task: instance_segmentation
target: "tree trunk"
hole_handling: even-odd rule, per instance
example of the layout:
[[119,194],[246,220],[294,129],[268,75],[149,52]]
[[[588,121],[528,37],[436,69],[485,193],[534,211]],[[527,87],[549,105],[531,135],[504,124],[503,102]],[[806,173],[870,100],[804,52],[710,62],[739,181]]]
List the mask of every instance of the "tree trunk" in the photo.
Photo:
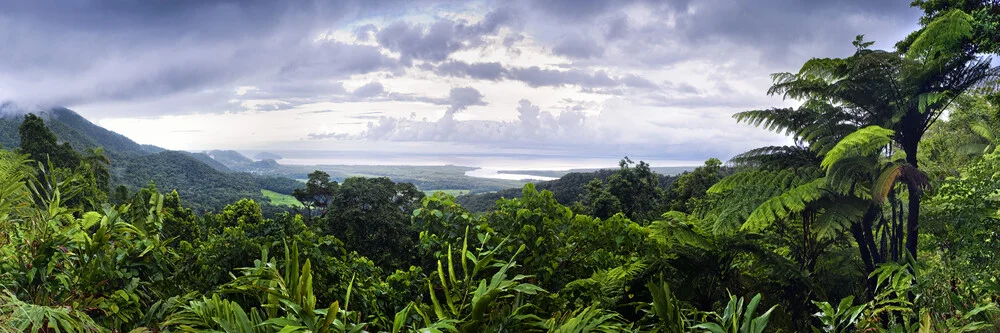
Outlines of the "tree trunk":
[[916,258],[917,254],[918,230],[918,226],[920,206],[920,198],[922,194],[922,190],[915,184],[908,185],[909,195],[906,235],[906,248],[912,258]]
[[[907,218],[906,235],[906,249],[909,253],[914,260],[917,256],[918,227],[920,208],[920,201],[922,193],[922,189],[913,181],[907,181],[907,187],[909,192]],[[912,142],[903,147],[906,154],[906,161],[913,166],[913,168],[919,170],[917,156],[918,140],[912,140]]]
[[884,259],[880,254],[871,231],[874,221],[877,216],[877,206],[872,205],[868,210],[860,222],[852,224],[850,230],[856,241],[865,267],[864,275],[867,283],[866,292],[870,300],[875,296],[876,283],[876,278],[869,277],[879,264],[884,263]]
[[875,286],[872,279],[867,276],[874,271],[874,265],[870,251],[864,238],[864,234],[862,231],[862,227],[861,223],[853,223],[850,229],[852,234],[857,242],[859,251],[864,265],[864,269],[866,285],[866,293],[869,298],[870,299],[874,297],[874,292]]

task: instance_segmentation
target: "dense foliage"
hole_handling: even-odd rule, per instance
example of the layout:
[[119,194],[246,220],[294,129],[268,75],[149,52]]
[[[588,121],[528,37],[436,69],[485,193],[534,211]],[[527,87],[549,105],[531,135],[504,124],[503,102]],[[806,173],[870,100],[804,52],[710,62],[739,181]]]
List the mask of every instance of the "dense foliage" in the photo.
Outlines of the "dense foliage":
[[[862,37],[855,41],[856,53],[846,58],[809,60],[798,73],[777,73],[770,93],[802,101],[798,107],[745,111],[735,115],[736,120],[792,136],[793,145],[756,148],[733,158],[726,167],[716,158],[688,173],[666,179],[644,163],[623,159],[618,169],[589,176],[571,174],[546,191],[526,184],[517,195],[492,201],[492,210],[471,212],[442,191],[427,197],[413,185],[384,178],[334,177],[320,170],[309,174],[305,187],[291,190],[303,209],[268,216],[259,202],[261,184],[246,174],[246,189],[205,191],[225,208],[202,214],[184,201],[184,194],[156,183],[109,191],[110,170],[136,167],[103,158],[100,149],[82,154],[59,142],[39,118],[27,115],[19,127],[21,149],[0,151],[0,331],[23,332],[181,331],[272,332],[762,332],[961,332],[995,330],[1000,324],[1000,235],[1000,139],[997,71],[981,53],[992,51],[990,4],[968,7],[966,2],[916,1],[928,14],[923,27],[895,52],[871,50]],[[219,183],[212,166],[190,163],[203,178],[182,181]],[[150,170],[177,172],[170,163],[155,159],[165,153],[146,155]],[[271,178],[267,187],[287,186]]]

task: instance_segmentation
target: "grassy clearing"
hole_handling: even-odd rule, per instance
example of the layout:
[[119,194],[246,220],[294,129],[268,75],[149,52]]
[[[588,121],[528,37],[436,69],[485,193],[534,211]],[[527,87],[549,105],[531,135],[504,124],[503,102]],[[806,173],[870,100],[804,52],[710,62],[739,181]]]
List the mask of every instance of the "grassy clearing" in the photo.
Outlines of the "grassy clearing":
[[267,190],[261,190],[262,194],[271,201],[273,205],[281,206],[285,206],[302,207],[302,204],[300,202],[290,195],[283,194]]
[[471,191],[468,190],[452,189],[441,189],[437,190],[428,190],[422,191],[428,196],[432,195],[436,192],[443,192],[450,195],[454,196],[458,196],[467,194]]

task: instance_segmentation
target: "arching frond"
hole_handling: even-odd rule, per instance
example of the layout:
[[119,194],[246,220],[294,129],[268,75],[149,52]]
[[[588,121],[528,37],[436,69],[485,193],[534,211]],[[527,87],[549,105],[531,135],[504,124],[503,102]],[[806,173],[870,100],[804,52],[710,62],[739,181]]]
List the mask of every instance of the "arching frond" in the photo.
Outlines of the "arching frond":
[[794,108],[772,108],[770,109],[745,111],[734,114],[733,117],[739,122],[745,123],[756,127],[760,127],[766,130],[786,135],[792,135],[801,127],[807,123],[808,117]]
[[826,155],[821,163],[821,167],[828,169],[839,160],[849,155],[849,152],[856,151],[866,155],[874,154],[883,150],[892,141],[891,137],[895,131],[883,128],[879,126],[874,125],[862,128],[848,135],[838,142]]
[[870,200],[847,196],[837,196],[833,199],[827,199],[817,202],[817,207],[821,212],[813,222],[813,232],[821,239],[829,239],[841,234],[843,230],[849,228],[850,224],[861,219],[871,204]]
[[903,172],[903,168],[909,164],[892,164],[884,169],[872,185],[872,194],[871,196],[874,201],[879,204],[883,203],[894,186],[896,182]]
[[853,196],[864,198],[870,198],[870,183],[879,165],[878,159],[872,156],[865,156],[856,151],[849,151],[836,163],[827,169],[826,177],[828,190],[842,195]]
[[711,217],[706,219],[709,224],[708,230],[717,234],[736,230],[746,221],[749,216],[767,200],[778,196],[797,187],[823,177],[823,172],[816,167],[806,167],[808,168],[788,169],[775,171],[763,170],[751,170],[740,172],[725,178],[710,189],[711,196],[713,203],[709,213]]
[[996,142],[997,138],[993,128],[983,120],[979,120],[971,123],[969,128],[972,132],[989,142],[994,143]]
[[927,175],[920,170],[905,162],[896,162],[884,168],[872,186],[872,199],[877,203],[881,204],[886,198],[889,192],[897,181],[900,180],[923,189],[929,185],[929,181]]
[[703,249],[710,249],[711,245],[702,235],[695,231],[689,222],[691,218],[683,212],[671,211],[662,215],[660,220],[655,221],[650,224],[650,237],[660,243],[670,246],[677,244],[691,246]]
[[753,149],[738,155],[730,159],[729,163],[736,167],[750,167],[780,170],[781,169],[811,167],[819,164],[820,160],[819,156],[807,147],[797,146],[768,146],[754,149]]
[[751,213],[750,216],[740,230],[759,231],[767,227],[775,221],[786,218],[791,214],[803,211],[809,203],[820,198],[824,195],[823,189],[826,181],[822,178],[820,178],[799,186],[780,195],[767,200]]
[[915,40],[914,40],[906,54],[907,58],[934,58],[960,50],[963,39],[971,36],[973,31],[972,22],[974,20],[972,16],[960,10],[956,9],[943,14],[925,26]]

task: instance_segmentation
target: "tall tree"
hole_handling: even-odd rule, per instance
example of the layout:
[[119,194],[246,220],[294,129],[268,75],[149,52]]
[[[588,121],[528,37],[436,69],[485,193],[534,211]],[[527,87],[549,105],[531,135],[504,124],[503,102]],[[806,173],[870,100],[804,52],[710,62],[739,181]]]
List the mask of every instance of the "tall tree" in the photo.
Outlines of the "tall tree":
[[338,187],[338,182],[330,180],[329,174],[320,170],[316,170],[308,175],[305,189],[295,189],[292,194],[305,208],[307,219],[311,219],[314,211],[318,211],[320,219],[327,214],[327,209]]
[[322,228],[327,234],[332,235],[343,241],[348,248],[371,259],[380,266],[396,268],[407,267],[412,255],[412,248],[418,234],[412,227],[411,220],[413,210],[419,206],[419,201],[424,197],[423,193],[410,183],[395,183],[386,177],[374,178],[351,177],[345,180],[330,198],[329,205],[337,209],[328,211],[322,221]]
[[34,160],[44,163],[49,159],[55,167],[73,169],[77,167],[81,161],[80,155],[67,143],[60,144],[55,135],[45,124],[42,118],[32,114],[26,114],[22,123],[19,128],[19,132],[22,152],[28,154]]
[[679,176],[676,181],[672,184],[669,210],[691,213],[695,210],[709,188],[719,181],[722,162],[716,158],[711,158],[706,160],[704,165],[697,168],[691,172],[687,172]]

